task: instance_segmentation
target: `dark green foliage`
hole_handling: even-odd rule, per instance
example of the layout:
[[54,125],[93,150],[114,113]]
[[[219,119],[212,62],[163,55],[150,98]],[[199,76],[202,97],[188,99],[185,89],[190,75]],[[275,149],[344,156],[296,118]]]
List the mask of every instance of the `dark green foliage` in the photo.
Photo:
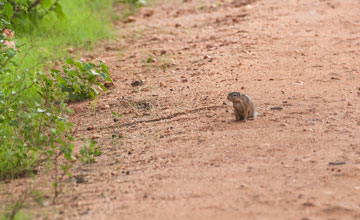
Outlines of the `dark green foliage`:
[[57,81],[56,85],[60,88],[63,93],[67,94],[67,100],[72,101],[81,101],[89,98],[93,99],[97,96],[100,90],[106,90],[102,82],[98,81],[98,77],[100,77],[105,81],[111,81],[110,74],[107,66],[102,62],[98,65],[92,63],[88,63],[76,62],[72,59],[66,59],[66,65],[63,66],[63,71],[61,72],[58,70],[52,69],[51,72],[52,75]]
[[80,152],[81,156],[80,158],[82,162],[82,163],[86,164],[90,164],[95,162],[95,157],[101,155],[102,152],[99,149],[96,145],[95,141],[90,141],[90,142],[85,144],[81,149]]
[[46,15],[52,14],[61,19],[65,18],[61,5],[59,4],[59,0],[2,0],[0,3],[0,24],[2,24],[3,28],[8,28],[13,29],[16,25],[16,28],[24,30],[29,31],[35,28],[38,22],[43,19]]
[[[89,98],[94,98],[98,94],[98,90],[104,90],[105,88],[102,83],[97,80],[99,76],[106,81],[111,81],[108,67],[102,62],[98,65],[87,63],[77,62],[69,58],[63,67],[63,71],[53,69],[49,75],[40,73],[17,72],[18,63],[11,61],[16,55],[16,49],[10,48],[0,43],[0,63],[1,67],[0,72],[0,179],[7,178],[13,178],[27,174],[35,169],[44,162],[53,164],[54,169],[60,169],[59,173],[66,174],[71,166],[73,143],[73,137],[70,135],[71,123],[67,122],[66,115],[70,110],[66,108],[66,102],[70,100],[83,100]],[[64,158],[60,165],[58,162],[60,156]],[[55,181],[58,188],[58,181]]]
[[[72,156],[74,145],[74,140],[70,133],[72,125],[67,119],[67,114],[72,111],[66,107],[68,102],[95,98],[101,91],[106,90],[102,82],[111,81],[108,67],[102,61],[98,64],[78,62],[72,59],[67,59],[61,70],[53,69],[45,73],[38,71],[42,66],[40,62],[49,61],[48,57],[57,50],[66,48],[70,45],[81,45],[85,42],[88,44],[109,33],[101,33],[107,31],[103,27],[104,21],[98,21],[97,17],[90,19],[93,23],[89,22],[85,18],[101,6],[111,6],[112,0],[94,1],[76,0],[76,3],[69,0],[0,0],[0,181],[24,176],[35,175],[39,166],[45,167],[52,171],[53,176],[54,202],[62,191],[67,176],[71,175],[70,170],[74,161]],[[95,161],[94,157],[102,154],[93,142],[81,148],[82,163],[91,163]],[[7,213],[4,218],[12,219],[20,215],[25,199],[31,194],[20,198],[20,202],[12,202]],[[67,20],[63,10],[75,14],[83,15]],[[41,51],[43,57],[39,59],[35,58],[38,54],[31,52],[35,48]],[[55,37],[65,33],[67,37],[62,36],[61,41]],[[46,47],[40,44],[49,39]],[[77,28],[86,21],[88,26],[82,25],[82,29]],[[40,201],[42,197],[38,195],[34,200]],[[22,36],[21,40],[13,36],[16,29],[16,37]],[[74,42],[67,42],[70,38]],[[18,48],[19,41],[22,46]],[[95,5],[99,7],[91,8]],[[26,61],[29,65],[25,65]]]

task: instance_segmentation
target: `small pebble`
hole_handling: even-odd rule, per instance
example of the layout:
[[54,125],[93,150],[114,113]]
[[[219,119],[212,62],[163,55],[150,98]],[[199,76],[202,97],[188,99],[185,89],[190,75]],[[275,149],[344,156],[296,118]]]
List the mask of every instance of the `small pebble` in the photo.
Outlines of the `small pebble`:
[[277,107],[272,107],[271,110],[282,110],[284,108],[280,106],[275,106]]
[[145,83],[141,80],[135,80],[137,81],[133,81],[131,84],[133,87],[140,86],[144,84]]
[[129,23],[134,22],[136,21],[135,17],[131,16],[129,16],[125,21],[125,23]]
[[102,110],[109,109],[110,107],[111,106],[104,104],[106,105],[104,105],[100,107]]
[[94,140],[95,139],[100,139],[102,136],[98,134],[95,134],[90,138]]
[[289,125],[286,123],[281,123],[280,126],[284,127],[288,127]]
[[340,165],[344,165],[347,163],[344,161],[339,161],[337,162],[329,162],[329,165],[334,165],[332,166]]
[[160,87],[162,87],[166,88],[167,86],[164,82],[160,82]]
[[147,10],[146,12],[145,10],[144,17],[150,17],[154,14],[154,10]]

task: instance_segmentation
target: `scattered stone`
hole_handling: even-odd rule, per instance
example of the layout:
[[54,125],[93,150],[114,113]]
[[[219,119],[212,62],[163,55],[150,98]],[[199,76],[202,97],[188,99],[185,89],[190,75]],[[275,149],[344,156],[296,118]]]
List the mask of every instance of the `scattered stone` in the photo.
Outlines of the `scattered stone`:
[[310,202],[306,202],[301,204],[303,205],[301,206],[308,207],[313,207],[316,205]]
[[110,45],[106,45],[108,46],[105,46],[105,50],[108,51],[116,51],[119,49]]
[[86,183],[87,182],[84,176],[74,176],[75,180],[76,178],[76,182],[77,184]]
[[206,60],[208,60],[208,62],[212,62],[213,60],[213,58],[211,56],[207,55],[205,55],[204,58]]
[[95,127],[91,126],[86,128],[88,129],[86,130],[90,131],[95,129]]
[[94,140],[95,139],[100,139],[102,136],[98,134],[95,134],[90,138]]
[[344,161],[339,161],[335,162],[329,162],[329,165],[337,166],[338,165],[344,165],[347,163]]
[[167,86],[164,82],[160,82],[160,87],[162,87],[166,88]]
[[110,107],[110,106],[106,104],[100,107],[101,110],[109,109]]
[[74,48],[69,48],[66,50],[70,53],[74,53],[75,49],[74,51]]
[[129,23],[134,22],[136,21],[135,17],[131,16],[129,16],[125,21],[125,23]]
[[177,28],[181,27],[181,24],[177,23],[175,25],[176,29]]
[[104,85],[104,87],[110,89],[108,88],[114,87],[114,83],[112,82],[105,82]]
[[241,89],[244,90],[245,88],[245,86],[241,86]]
[[336,77],[332,77],[329,79],[336,80],[342,80],[340,78]]
[[144,16],[145,17],[149,17],[153,16],[154,12],[154,10],[150,10],[152,9],[145,11]]
[[276,107],[269,108],[272,110],[282,110],[284,108],[280,106],[276,106]]
[[311,67],[318,68],[322,68],[324,66],[320,65],[314,65]]
[[285,123],[281,123],[280,126],[285,127],[289,127],[289,125],[288,124],[284,122]]
[[207,50],[208,49],[211,49],[215,47],[211,44],[210,44],[206,45]]
[[135,80],[137,81],[133,81],[131,84],[133,87],[140,86],[144,84],[145,83],[141,80]]
[[152,90],[149,88],[144,88],[140,90],[146,92]]
[[300,85],[304,85],[304,82],[298,80],[294,83]]

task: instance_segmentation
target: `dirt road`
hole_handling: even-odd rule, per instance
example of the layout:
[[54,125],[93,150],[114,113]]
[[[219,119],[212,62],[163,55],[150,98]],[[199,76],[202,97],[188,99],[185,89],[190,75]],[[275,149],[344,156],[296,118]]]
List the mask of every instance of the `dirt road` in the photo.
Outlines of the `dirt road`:
[[[67,191],[59,198],[58,213],[53,217],[61,219],[268,219],[291,219],[304,220],[327,219],[360,219],[360,12],[360,2],[356,0],[265,0],[242,4],[244,0],[195,0],[187,2],[180,0],[170,0],[163,4],[143,9],[136,17],[136,22],[117,25],[119,38],[108,43],[85,57],[103,59],[110,67],[116,84],[96,104],[82,103],[72,106],[76,113],[72,120],[76,124],[75,137],[89,136],[97,140],[103,152],[95,164],[75,168],[73,174],[82,181],[74,181],[67,186]],[[245,123],[236,123],[231,104],[225,98],[232,90],[247,94],[254,100],[259,117]],[[332,162],[346,162],[341,165],[328,165]],[[114,117],[113,112],[119,113],[122,117]]]

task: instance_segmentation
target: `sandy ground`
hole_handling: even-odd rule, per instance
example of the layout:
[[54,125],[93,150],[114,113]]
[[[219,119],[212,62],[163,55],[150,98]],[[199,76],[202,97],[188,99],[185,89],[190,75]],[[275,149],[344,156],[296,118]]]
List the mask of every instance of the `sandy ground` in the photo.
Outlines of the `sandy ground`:
[[[196,0],[190,1],[170,0],[165,3],[142,9],[135,22],[118,24],[118,39],[100,46],[94,53],[84,55],[85,59],[102,59],[110,66],[115,85],[96,104],[87,102],[71,105],[76,114],[71,119],[75,124],[74,135],[79,138],[86,136],[96,139],[103,152],[93,165],[76,165],[73,171],[75,178],[67,185],[65,193],[60,196],[58,205],[49,207],[48,219],[276,219],[315,220],[360,219],[360,31],[360,2],[356,0],[274,0],[252,1],[248,4],[241,0]],[[232,90],[247,94],[254,100],[259,117],[245,123],[236,122],[231,103],[225,99]],[[346,162],[341,165],[330,165],[331,162]],[[114,111],[122,117],[113,117]]]

